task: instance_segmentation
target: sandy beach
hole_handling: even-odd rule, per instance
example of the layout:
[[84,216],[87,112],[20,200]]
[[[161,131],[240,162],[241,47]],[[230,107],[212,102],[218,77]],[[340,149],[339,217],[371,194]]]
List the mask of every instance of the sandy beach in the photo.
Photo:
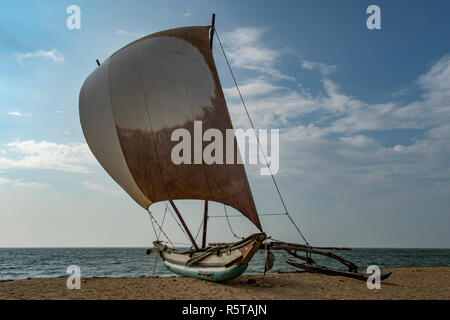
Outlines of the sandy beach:
[[225,284],[218,284],[196,279],[180,277],[148,278],[81,278],[81,290],[68,290],[66,284],[66,278],[26,279],[4,282],[0,282],[0,299],[128,299],[173,300],[179,299],[206,300],[210,299],[239,300],[257,299],[255,300],[325,299],[450,299],[450,267],[412,267],[406,268],[389,269],[394,273],[390,278],[382,283],[380,290],[368,290],[364,281],[334,276],[306,273],[257,274],[244,275]]

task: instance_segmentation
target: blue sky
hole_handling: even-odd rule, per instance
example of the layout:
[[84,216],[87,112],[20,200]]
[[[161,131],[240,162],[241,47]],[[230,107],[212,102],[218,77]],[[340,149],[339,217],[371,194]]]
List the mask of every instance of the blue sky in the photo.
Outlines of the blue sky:
[[[5,2],[0,13],[0,240],[0,246],[149,246],[154,238],[149,220],[144,211],[120,189],[95,161],[85,143],[78,117],[78,94],[84,80],[95,67],[95,59],[103,61],[119,48],[144,35],[174,27],[209,24],[212,11],[217,14],[216,25],[257,128],[280,128],[280,169],[277,178],[291,213],[311,243],[357,246],[410,247],[450,247],[448,227],[450,223],[450,79],[449,3],[441,1],[282,1],[28,1]],[[258,176],[255,169],[249,167],[249,178],[259,212],[282,212],[269,178]],[[216,42],[214,52],[221,80],[235,127],[249,126]],[[262,224],[267,232],[277,238],[299,241],[287,218],[262,217]],[[197,230],[201,215],[201,204],[186,202],[180,205],[192,229]],[[381,7],[381,30],[367,30],[365,9],[373,3]],[[81,30],[66,29],[66,7],[76,3],[81,9]],[[231,234],[224,226],[225,221],[217,217],[211,224],[211,240],[231,240]],[[232,223],[238,234],[245,235],[255,230],[242,218],[233,218]],[[170,220],[167,228],[178,242],[187,242]],[[155,214],[161,217],[163,205],[155,205]],[[216,214],[222,214],[220,206],[212,206]]]

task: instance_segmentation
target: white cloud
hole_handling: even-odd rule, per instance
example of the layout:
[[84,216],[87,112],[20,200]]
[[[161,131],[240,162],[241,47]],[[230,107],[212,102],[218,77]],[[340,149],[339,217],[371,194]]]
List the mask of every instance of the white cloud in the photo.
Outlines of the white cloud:
[[95,161],[87,145],[83,143],[59,144],[45,141],[37,142],[32,139],[27,141],[16,141],[3,145],[3,154],[0,158],[0,169],[39,169],[56,170],[60,171],[86,173],[90,172],[88,166],[94,164]]
[[326,76],[331,74],[336,71],[337,67],[338,66],[333,65],[329,65],[324,63],[319,62],[315,62],[309,61],[305,59],[302,57],[300,57],[300,60],[302,68],[309,70],[315,70],[319,71],[322,75]]
[[[296,175],[302,179],[302,184],[309,188],[328,191],[350,189],[355,193],[373,193],[412,191],[423,192],[424,187],[441,194],[450,188],[450,55],[446,55],[431,65],[415,84],[421,94],[416,100],[405,104],[387,99],[375,105],[344,93],[338,84],[329,78],[338,68],[321,62],[312,62],[301,57],[301,67],[318,73],[322,78],[322,89],[313,94],[302,86],[297,89],[278,85],[279,77],[267,77],[246,80],[240,87],[256,128],[280,128],[280,175],[286,177]],[[230,59],[234,66],[257,71],[267,76],[274,70],[282,52],[270,49],[261,42],[265,29],[255,28],[242,28],[225,35]],[[406,145],[399,143],[392,147],[384,147],[377,140],[366,135],[366,131],[400,130],[398,129],[424,129],[424,134]],[[235,127],[248,127],[248,120],[235,88],[225,88],[224,92],[229,100],[229,108]]]
[[60,114],[64,114],[64,111],[60,110],[56,110],[55,112]]
[[82,184],[86,187],[93,190],[99,191],[110,194],[121,194],[122,192],[118,190],[114,190],[106,188],[106,187],[87,181],[83,181]]
[[16,117],[32,117],[32,114],[25,114],[21,112],[17,111],[11,111],[6,113],[8,114],[8,115]]
[[326,131],[317,127],[313,124],[309,124],[308,126],[300,125],[293,127],[291,127],[281,133],[283,141],[294,142],[312,140],[318,139],[326,135]]
[[[239,86],[242,95],[246,98],[257,96],[264,95],[283,89],[282,87],[276,86],[262,79],[253,79]],[[224,94],[229,98],[238,98],[239,96],[238,92],[235,86],[230,88],[224,88]]]
[[64,62],[64,58],[62,54],[58,50],[54,49],[48,51],[42,50],[38,50],[34,52],[20,53],[15,53],[16,58],[21,65],[25,59],[34,58],[45,58],[50,59],[57,63],[57,64],[61,64]]
[[361,147],[373,144],[376,142],[372,139],[362,135],[354,135],[356,136],[342,137],[341,136],[340,140],[352,146],[357,147]]
[[295,79],[280,72],[275,66],[279,59],[282,53],[282,51],[270,48],[264,45],[262,39],[262,35],[267,31],[265,28],[249,27],[241,27],[243,28],[238,28],[231,32],[227,32],[222,35],[223,40],[223,44],[225,47],[226,53],[230,60],[231,64],[239,68],[247,69],[257,71],[268,75],[277,80],[284,79],[294,81]]
[[2,177],[0,177],[0,185],[5,185],[15,187],[21,188],[19,187],[28,187],[47,188],[51,186],[49,185],[44,183],[34,182],[23,182],[20,180],[12,180]]
[[193,9],[188,8],[190,9],[187,9],[185,13],[182,15],[185,17],[189,17],[193,15],[195,13],[191,10]]
[[[355,100],[350,103],[354,106],[351,109],[347,108],[347,114],[343,117],[335,121],[330,130],[336,132],[355,132],[363,130],[411,129],[428,129],[445,125],[450,122],[450,55],[446,55],[430,67],[428,71],[419,78],[418,83],[419,89],[422,90],[422,98],[404,105],[388,101],[380,104],[372,105]],[[349,98],[344,95],[339,95],[341,100],[345,100]],[[345,105],[341,102],[336,105],[342,107]],[[337,100],[336,94],[333,100]]]
[[[425,95],[428,99],[438,100],[443,98],[447,99],[450,95],[450,54],[447,54],[432,65],[428,72],[420,77],[418,81],[419,85],[423,88],[428,91]],[[447,101],[447,108],[449,105]]]
[[123,30],[118,30],[117,29],[116,34],[124,36],[132,37],[137,38],[139,38],[144,36],[143,34],[139,34],[133,33]]

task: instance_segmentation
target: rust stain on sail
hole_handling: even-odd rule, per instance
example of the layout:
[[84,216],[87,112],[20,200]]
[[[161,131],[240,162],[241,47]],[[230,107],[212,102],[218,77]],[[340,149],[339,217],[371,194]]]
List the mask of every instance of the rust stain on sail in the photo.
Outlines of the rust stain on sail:
[[[186,128],[194,137],[194,121],[202,121],[203,131],[212,128],[219,129],[225,137],[225,129],[231,129],[232,125],[209,44],[208,27],[187,27],[164,31],[142,38],[119,50],[108,59],[104,69],[97,68],[90,77],[91,86],[98,86],[98,82],[107,78],[107,98],[102,90],[101,97],[109,101],[101,106],[92,102],[103,99],[83,92],[90,90],[85,83],[80,94],[80,117],[85,135],[91,149],[107,172],[145,209],[151,203],[167,200],[186,199],[200,199],[220,202],[235,208],[248,218],[261,230],[261,227],[243,164],[187,164],[175,165],[171,159],[172,148],[179,142],[171,141],[172,132],[179,128]],[[114,127],[107,130],[116,133],[119,144],[104,140],[103,145],[116,149],[112,153],[104,152],[101,139],[91,136],[99,134],[90,118],[107,112],[108,106],[112,117]],[[121,157],[120,161],[111,162],[110,156]],[[191,160],[195,156],[192,148]],[[235,140],[235,154],[238,146]],[[210,143],[203,141],[203,147]]]

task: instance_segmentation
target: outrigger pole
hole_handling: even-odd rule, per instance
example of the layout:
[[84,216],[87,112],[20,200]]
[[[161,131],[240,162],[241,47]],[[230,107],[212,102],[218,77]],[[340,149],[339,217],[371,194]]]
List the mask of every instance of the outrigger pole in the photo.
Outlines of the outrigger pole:
[[186,224],[179,211],[172,200],[169,200],[170,203],[177,215],[179,219],[187,233],[193,245],[196,250],[199,250],[199,248],[195,241],[195,240]]

